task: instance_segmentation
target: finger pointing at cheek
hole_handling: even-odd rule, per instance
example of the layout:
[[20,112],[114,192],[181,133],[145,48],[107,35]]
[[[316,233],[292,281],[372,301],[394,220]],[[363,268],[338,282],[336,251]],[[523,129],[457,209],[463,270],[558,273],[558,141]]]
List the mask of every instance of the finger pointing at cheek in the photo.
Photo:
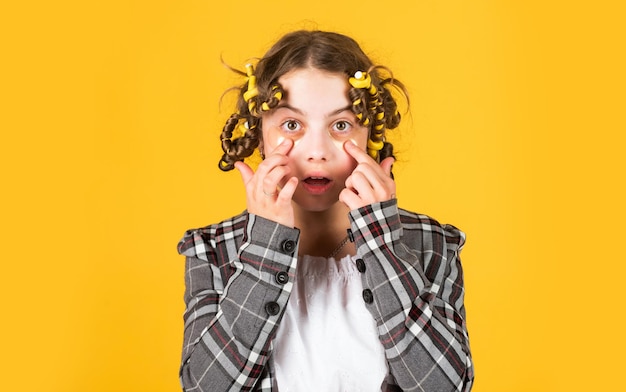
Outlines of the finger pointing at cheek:
[[294,144],[293,140],[289,139],[285,139],[283,138],[270,154],[272,154],[287,155],[293,146]]
[[391,168],[394,162],[394,158],[390,157],[386,158],[379,164],[362,149],[348,141],[344,144],[344,148],[348,154],[354,158],[357,163],[356,167],[345,183],[346,187],[340,195],[340,200],[353,209],[359,208],[374,203],[389,200],[395,197],[395,183],[391,176]]
[[374,161],[364,150],[357,146],[355,142],[351,140],[344,142],[344,148],[348,154],[352,156],[358,163],[364,163],[370,161]]

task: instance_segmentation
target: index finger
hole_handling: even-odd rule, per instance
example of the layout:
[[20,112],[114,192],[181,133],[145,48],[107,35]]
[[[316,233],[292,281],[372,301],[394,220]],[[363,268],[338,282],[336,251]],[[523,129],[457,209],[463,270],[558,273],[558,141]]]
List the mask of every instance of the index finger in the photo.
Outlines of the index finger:
[[349,141],[344,142],[344,148],[348,154],[352,156],[358,163],[363,163],[370,162],[374,159],[368,155],[366,151],[358,147],[353,141],[349,140]]
[[288,138],[286,138],[279,143],[274,149],[271,153],[272,154],[277,153],[282,155],[286,155],[290,151],[294,144],[293,140]]

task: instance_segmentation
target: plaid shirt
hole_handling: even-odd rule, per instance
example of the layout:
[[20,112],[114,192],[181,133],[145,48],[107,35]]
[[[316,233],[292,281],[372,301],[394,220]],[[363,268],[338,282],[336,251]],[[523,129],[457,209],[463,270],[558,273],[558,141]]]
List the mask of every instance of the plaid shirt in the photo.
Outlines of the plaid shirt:
[[[243,213],[223,222],[187,232],[178,245],[179,254],[186,255],[184,333],[184,343],[180,377],[184,391],[277,391],[271,360],[272,342],[291,292],[297,266],[299,231],[252,214]],[[459,256],[466,236],[452,225],[441,225],[429,217],[399,209],[395,200],[370,205],[350,212],[350,220],[358,257],[365,262],[362,274],[364,302],[377,324],[380,340],[384,347],[390,373],[382,391],[470,391],[474,376],[465,319],[463,276]]]

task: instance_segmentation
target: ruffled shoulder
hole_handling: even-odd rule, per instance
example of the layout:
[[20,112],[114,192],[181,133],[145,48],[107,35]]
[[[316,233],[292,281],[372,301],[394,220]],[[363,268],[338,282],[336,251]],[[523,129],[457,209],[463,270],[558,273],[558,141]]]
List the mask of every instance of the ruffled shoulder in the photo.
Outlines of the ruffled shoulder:
[[[211,246],[210,234],[210,225],[205,228],[191,229],[186,231],[183,237],[179,242],[177,246],[177,250],[179,254],[190,257],[197,257],[206,260],[207,249]],[[208,236],[204,234],[209,234]]]
[[465,243],[466,235],[462,230],[451,224],[443,224],[428,215],[417,213],[402,209],[399,209],[400,219],[402,221],[403,227],[414,234],[417,234],[417,238],[420,245],[423,244],[430,249],[443,254],[447,251],[459,252],[463,247]]
[[447,247],[454,246],[459,252],[463,247],[466,240],[466,234],[458,228],[451,224],[443,224],[442,227],[444,231]]
[[208,261],[208,253],[213,252],[220,244],[232,239],[239,235],[243,235],[248,215],[245,211],[240,214],[216,224],[213,224],[205,227],[187,230],[181,239],[178,243],[177,248],[178,253],[187,257],[195,257],[203,260]]

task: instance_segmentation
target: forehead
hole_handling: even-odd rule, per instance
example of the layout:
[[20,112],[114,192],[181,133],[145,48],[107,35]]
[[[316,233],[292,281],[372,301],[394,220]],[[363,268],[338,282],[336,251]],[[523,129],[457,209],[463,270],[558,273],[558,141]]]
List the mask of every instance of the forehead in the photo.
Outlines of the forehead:
[[279,78],[279,82],[287,94],[285,97],[288,104],[293,107],[305,111],[317,109],[318,110],[335,110],[349,104],[348,92],[349,88],[347,77],[340,73],[333,73],[313,68],[303,68],[290,71]]

